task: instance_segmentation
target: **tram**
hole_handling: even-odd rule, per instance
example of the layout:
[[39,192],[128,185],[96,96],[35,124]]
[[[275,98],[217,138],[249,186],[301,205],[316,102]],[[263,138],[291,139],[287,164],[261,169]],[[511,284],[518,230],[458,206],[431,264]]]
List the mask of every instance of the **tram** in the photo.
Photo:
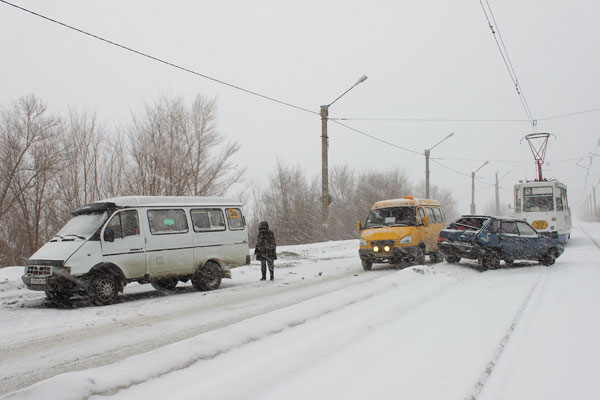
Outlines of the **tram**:
[[540,233],[557,239],[562,243],[566,243],[570,236],[570,231],[572,222],[571,215],[571,211],[568,203],[567,188],[564,184],[556,180],[543,180],[539,181],[520,182],[514,185],[514,207],[515,217],[525,219]]
[[557,239],[564,244],[570,237],[570,231],[572,223],[571,212],[568,202],[566,185],[554,179],[544,179],[542,175],[542,165],[544,161],[548,139],[551,133],[533,133],[525,136],[521,141],[527,140],[535,160],[537,172],[537,179],[525,182],[521,181],[514,186],[514,205],[515,217],[524,219],[528,222],[540,233]]

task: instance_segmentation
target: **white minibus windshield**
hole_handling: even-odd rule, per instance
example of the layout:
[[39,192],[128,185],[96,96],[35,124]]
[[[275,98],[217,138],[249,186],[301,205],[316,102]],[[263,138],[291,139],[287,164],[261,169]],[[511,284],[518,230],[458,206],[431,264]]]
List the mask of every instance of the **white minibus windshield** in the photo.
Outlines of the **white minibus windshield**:
[[88,213],[75,216],[68,221],[65,225],[55,236],[62,238],[66,236],[72,236],[85,239],[94,234],[105,220],[107,216],[107,212],[101,212],[97,213]]

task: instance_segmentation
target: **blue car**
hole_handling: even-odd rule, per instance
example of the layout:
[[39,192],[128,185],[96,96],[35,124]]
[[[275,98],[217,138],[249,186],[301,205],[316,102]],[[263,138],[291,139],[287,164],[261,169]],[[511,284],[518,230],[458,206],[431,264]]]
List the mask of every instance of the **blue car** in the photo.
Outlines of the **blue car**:
[[473,215],[464,215],[441,231],[438,238],[438,246],[440,251],[445,257],[447,262],[456,263],[462,258],[478,260],[479,270],[496,269],[502,259],[509,264],[518,259],[538,261],[543,265],[548,266],[554,264],[555,260],[563,253],[564,247],[558,240],[539,234],[531,225],[524,220],[511,218]]

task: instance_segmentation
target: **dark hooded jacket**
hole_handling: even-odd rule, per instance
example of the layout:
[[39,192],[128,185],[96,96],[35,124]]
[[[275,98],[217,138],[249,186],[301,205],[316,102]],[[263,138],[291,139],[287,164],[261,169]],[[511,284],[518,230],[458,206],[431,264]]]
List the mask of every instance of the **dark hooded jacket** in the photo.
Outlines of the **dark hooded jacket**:
[[276,252],[276,246],[275,237],[273,231],[269,229],[268,223],[265,220],[259,223],[257,240],[254,252],[257,260],[262,261],[275,260],[277,259]]

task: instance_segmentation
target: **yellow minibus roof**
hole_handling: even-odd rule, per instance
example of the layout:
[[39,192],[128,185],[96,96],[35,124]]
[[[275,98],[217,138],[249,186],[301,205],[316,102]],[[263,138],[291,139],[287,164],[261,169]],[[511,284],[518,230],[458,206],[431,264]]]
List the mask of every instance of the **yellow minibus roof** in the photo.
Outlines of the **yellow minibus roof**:
[[392,199],[379,201],[374,203],[371,209],[375,209],[392,207],[396,207],[435,206],[440,206],[440,203],[438,201],[431,199],[422,199],[416,198],[416,199],[411,196],[407,196],[400,199]]

